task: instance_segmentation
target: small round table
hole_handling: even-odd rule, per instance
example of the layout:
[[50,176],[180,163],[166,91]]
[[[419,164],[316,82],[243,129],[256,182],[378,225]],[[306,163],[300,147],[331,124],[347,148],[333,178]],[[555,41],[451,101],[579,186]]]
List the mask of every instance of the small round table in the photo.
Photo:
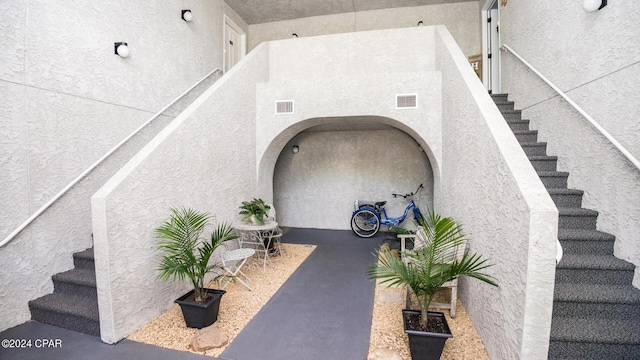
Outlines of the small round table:
[[263,224],[255,224],[243,222],[237,223],[233,225],[238,235],[240,241],[241,247],[250,247],[256,250],[256,252],[263,252],[263,273],[266,271],[266,263],[270,262],[269,255],[269,250],[272,245],[271,243],[273,238],[272,236],[278,228],[278,223],[274,221],[270,221]]

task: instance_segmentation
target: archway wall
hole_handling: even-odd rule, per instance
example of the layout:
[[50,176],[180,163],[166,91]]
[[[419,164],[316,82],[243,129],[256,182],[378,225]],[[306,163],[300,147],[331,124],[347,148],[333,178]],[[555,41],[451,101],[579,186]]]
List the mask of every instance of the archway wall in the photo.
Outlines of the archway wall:
[[[334,126],[319,126],[299,133],[285,146],[277,161],[273,178],[274,203],[277,210],[278,221],[282,226],[293,227],[335,229],[350,229],[350,217],[356,200],[372,203],[376,201],[387,201],[386,208],[388,216],[399,217],[412,198],[391,197],[391,193],[405,194],[416,190],[419,184],[424,184],[424,188],[413,198],[421,208],[431,208],[433,203],[433,174],[429,160],[422,149],[412,137],[400,130],[364,120],[377,121],[366,116],[361,122],[359,118],[341,118]],[[406,228],[413,228],[413,217],[409,215],[407,221],[401,224]],[[293,146],[297,146],[298,153],[292,152]]]
[[[441,74],[435,70],[434,27],[413,28],[343,34],[269,42],[270,80],[257,86],[256,151],[259,195],[273,201],[273,171],[279,155],[286,144],[299,133],[313,126],[375,116],[377,122],[390,125],[408,134],[424,149],[432,168],[436,184],[441,153]],[[418,107],[409,109],[396,109],[396,98],[397,94],[416,94]],[[275,114],[275,102],[289,100],[294,102],[293,114]]]

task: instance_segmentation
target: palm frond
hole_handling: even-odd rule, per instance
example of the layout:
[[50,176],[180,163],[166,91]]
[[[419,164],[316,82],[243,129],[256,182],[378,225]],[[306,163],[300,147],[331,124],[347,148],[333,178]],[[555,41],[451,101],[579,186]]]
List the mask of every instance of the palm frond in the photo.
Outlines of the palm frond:
[[426,311],[434,295],[441,289],[443,284],[462,276],[468,276],[482,281],[493,286],[498,286],[493,277],[483,272],[492,265],[478,254],[466,253],[458,260],[458,249],[464,249],[469,240],[463,233],[462,226],[458,224],[451,218],[442,216],[431,210],[426,212],[418,219],[418,223],[421,227],[418,231],[423,231],[425,244],[419,244],[416,240],[416,247],[413,251],[401,252],[400,256],[407,261],[402,260],[388,249],[379,250],[377,264],[367,270],[369,277],[375,279],[380,279],[382,283],[391,286],[403,285],[408,286],[421,301],[422,310]]
[[223,242],[237,238],[233,233],[233,228],[228,224],[224,223],[216,227],[213,231],[209,241],[205,241],[202,237],[205,228],[212,217],[208,214],[185,208],[178,209],[172,208],[170,217],[156,230],[156,237],[161,240],[157,245],[157,249],[162,252],[163,256],[158,266],[158,280],[165,281],[172,279],[176,281],[183,281],[188,280],[194,288],[197,302],[203,298],[200,290],[204,285],[204,279],[206,274],[221,267],[220,263],[209,264],[212,255]]

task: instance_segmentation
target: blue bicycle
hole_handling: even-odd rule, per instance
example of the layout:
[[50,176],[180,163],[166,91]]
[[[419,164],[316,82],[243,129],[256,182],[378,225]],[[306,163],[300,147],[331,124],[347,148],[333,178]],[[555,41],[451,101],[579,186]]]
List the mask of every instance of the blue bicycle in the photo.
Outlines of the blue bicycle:
[[[353,231],[357,236],[365,238],[374,236],[379,230],[381,225],[390,227],[397,226],[403,222],[412,209],[415,220],[422,216],[412,197],[411,204],[406,207],[402,216],[395,218],[389,217],[384,207],[387,201],[377,202],[374,204],[365,204],[359,205],[357,209],[352,213],[351,223],[351,227]],[[423,184],[420,185],[414,193],[404,194],[392,194],[393,197],[401,197],[406,198],[415,196],[423,188]]]

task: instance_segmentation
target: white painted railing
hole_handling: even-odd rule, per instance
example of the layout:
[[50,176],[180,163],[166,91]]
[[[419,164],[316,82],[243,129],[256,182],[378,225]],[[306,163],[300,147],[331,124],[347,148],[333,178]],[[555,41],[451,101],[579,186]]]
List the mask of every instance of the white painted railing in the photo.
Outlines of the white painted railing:
[[503,43],[502,48],[510,52],[553,89],[586,119],[604,136],[640,171],[640,161],[637,159],[621,144],[587,113],[561,90],[556,86],[529,63],[507,45]]
[[93,164],[85,170],[40,208],[12,232],[0,242],[0,248],[9,242],[22,231],[32,222],[75,185],[79,182],[93,170],[139,132],[159,116],[212,75],[217,73],[222,74],[222,72],[218,67],[205,76],[200,80],[155,114],[125,138],[116,145]]
[[[627,158],[639,171],[640,169],[640,162],[621,144],[598,123],[585,111],[561,90],[535,68],[528,62],[506,44],[502,44],[501,48],[511,53],[555,91],[567,102],[586,119],[591,123],[593,127],[597,130]],[[558,242],[556,259],[558,263],[563,255],[562,248]]]

